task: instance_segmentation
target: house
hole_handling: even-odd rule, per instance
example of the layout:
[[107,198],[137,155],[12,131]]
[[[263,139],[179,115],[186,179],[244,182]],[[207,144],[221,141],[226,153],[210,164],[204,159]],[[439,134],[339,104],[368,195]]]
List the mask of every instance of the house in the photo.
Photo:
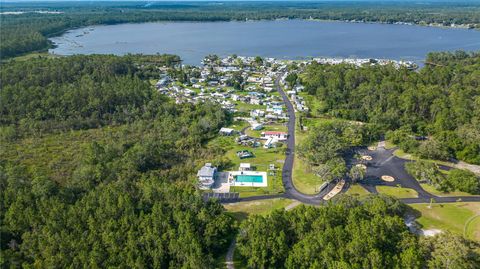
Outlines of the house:
[[265,139],[273,138],[279,141],[285,140],[288,138],[288,134],[285,132],[271,131],[261,132],[261,137]]
[[253,117],[264,117],[265,115],[265,111],[263,110],[257,109],[252,110],[250,112],[250,116]]
[[256,105],[260,105],[262,104],[262,100],[254,97],[255,98],[251,98],[250,103],[251,104]]
[[279,118],[279,116],[278,115],[268,114],[265,116],[265,119],[270,120],[278,120]]
[[169,85],[171,81],[171,79],[167,76],[162,77],[156,84],[156,87],[159,88],[165,87]]
[[237,141],[235,142],[240,142],[246,140],[247,140],[250,138],[246,135],[242,135],[240,136],[235,139]]
[[206,163],[197,173],[198,181],[199,179],[200,188],[204,189],[208,189],[211,188],[214,183],[215,176],[217,171],[216,167],[213,167],[211,163]]
[[236,154],[240,159],[251,158],[249,157],[254,157],[253,153],[247,150],[240,150],[242,151],[237,151]]
[[263,125],[258,123],[254,123],[251,125],[251,129],[254,130],[259,130],[263,129]]
[[218,86],[219,85],[219,81],[215,80],[211,80],[206,83],[210,86]]
[[271,137],[269,138],[268,138],[264,145],[264,148],[267,149],[272,148],[278,140],[275,139],[277,138]]
[[250,163],[240,163],[239,170],[240,171],[250,171],[252,170],[251,165]]
[[219,132],[220,135],[229,136],[233,135],[235,132],[235,130],[234,129],[222,127]]

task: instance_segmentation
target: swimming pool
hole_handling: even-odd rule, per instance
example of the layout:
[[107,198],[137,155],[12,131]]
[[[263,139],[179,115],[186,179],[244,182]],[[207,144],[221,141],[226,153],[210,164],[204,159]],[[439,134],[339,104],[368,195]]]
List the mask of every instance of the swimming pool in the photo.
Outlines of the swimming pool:
[[236,182],[245,183],[262,183],[263,181],[263,176],[261,175],[236,175],[235,178]]

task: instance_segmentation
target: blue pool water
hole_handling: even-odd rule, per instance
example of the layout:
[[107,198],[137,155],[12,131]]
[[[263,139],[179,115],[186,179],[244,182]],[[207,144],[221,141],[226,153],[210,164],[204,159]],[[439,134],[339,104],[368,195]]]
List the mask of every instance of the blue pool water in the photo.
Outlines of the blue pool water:
[[247,183],[262,183],[263,181],[263,177],[260,175],[240,175],[236,176],[236,182]]

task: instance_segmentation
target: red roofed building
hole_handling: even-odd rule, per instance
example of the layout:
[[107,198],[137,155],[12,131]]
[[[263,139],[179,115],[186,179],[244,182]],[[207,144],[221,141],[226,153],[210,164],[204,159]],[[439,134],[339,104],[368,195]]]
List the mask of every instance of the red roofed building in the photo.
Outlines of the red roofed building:
[[288,134],[286,132],[270,131],[266,131],[261,133],[261,137],[265,139],[273,138],[277,140],[278,141],[286,140],[288,138]]

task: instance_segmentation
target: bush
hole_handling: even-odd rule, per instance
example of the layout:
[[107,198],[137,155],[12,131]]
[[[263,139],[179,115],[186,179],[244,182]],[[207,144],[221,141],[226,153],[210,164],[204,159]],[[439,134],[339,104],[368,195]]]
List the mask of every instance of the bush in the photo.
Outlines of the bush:
[[423,158],[430,159],[443,160],[447,160],[452,156],[449,152],[448,146],[436,140],[428,140],[420,145],[418,149],[418,154]]
[[456,189],[460,191],[467,192],[472,194],[476,194],[480,193],[480,179],[473,172],[465,170],[459,169],[453,169],[447,177],[447,181]]

